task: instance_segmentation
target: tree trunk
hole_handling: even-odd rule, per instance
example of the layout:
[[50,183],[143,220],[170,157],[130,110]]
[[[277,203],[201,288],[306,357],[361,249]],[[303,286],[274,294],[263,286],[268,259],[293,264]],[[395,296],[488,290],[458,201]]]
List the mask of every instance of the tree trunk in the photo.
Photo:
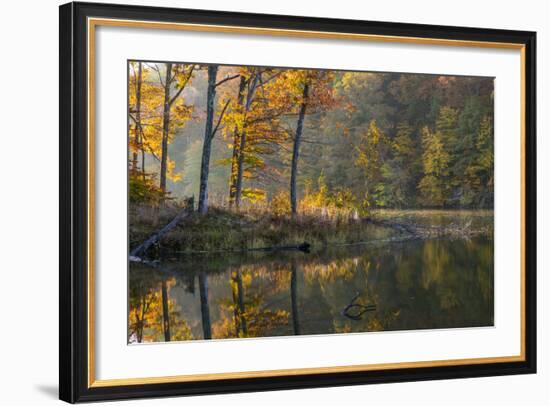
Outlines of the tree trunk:
[[[143,143],[143,132],[141,124],[141,110],[140,108],[140,113],[138,123],[139,121],[140,127],[140,139],[141,159],[141,166],[142,178],[145,182],[146,178],[145,167],[146,167],[145,160],[145,151]],[[141,61],[139,64],[140,70],[141,73]],[[141,89],[140,91],[140,101],[141,99]],[[141,78],[142,73],[139,77]],[[140,85],[140,90],[141,88],[141,83]]]
[[163,328],[165,341],[167,342],[171,340],[170,327],[169,307],[168,302],[168,297],[166,281],[164,278],[162,281],[162,297],[163,319]]
[[246,127],[246,116],[251,106],[254,96],[255,91],[257,87],[259,78],[259,73],[255,73],[252,83],[249,86],[245,108],[245,124],[240,136],[239,152],[238,161],[237,175],[236,186],[235,203],[238,208],[241,202],[242,192],[242,188],[244,167],[244,163],[246,144],[247,138]]
[[291,299],[291,306],[292,314],[293,330],[295,335],[300,335],[300,331],[298,311],[297,286],[297,267],[295,262],[291,262],[291,279],[290,283]]
[[211,151],[211,145],[213,137],[214,104],[216,95],[216,81],[218,66],[216,65],[209,65],[208,70],[207,108],[207,112],[201,165],[200,178],[200,183],[198,209],[199,213],[206,214],[208,210],[208,188],[209,166]]
[[199,288],[200,298],[201,312],[203,332],[203,339],[211,339],[211,328],[209,308],[208,301],[208,282],[206,273],[202,272],[199,275]]
[[138,68],[136,90],[136,118],[134,140],[135,144],[135,148],[133,153],[132,166],[133,170],[137,172],[138,166],[138,150],[141,145],[141,99],[142,77],[142,63],[138,61]]
[[145,152],[143,146],[143,144],[141,144],[141,163],[142,177],[144,181],[146,179],[145,170]]
[[297,214],[297,192],[296,188],[297,180],[297,171],[298,167],[299,151],[303,129],[303,124],[307,106],[309,91],[309,83],[305,82],[304,86],[301,105],[299,113],[293,148],[293,151],[291,167],[290,194],[290,199],[292,215]]
[[240,135],[240,147],[238,159],[237,172],[236,186],[235,191],[235,204],[237,209],[240,205],[242,194],[242,185],[244,166],[244,150],[246,146],[246,131],[244,128]]
[[162,135],[161,156],[160,179],[160,188],[164,194],[166,191],[166,179],[167,165],[168,143],[170,123],[170,85],[172,80],[171,75],[172,67],[172,63],[166,63],[166,72],[164,90],[163,126]]
[[[238,167],[238,162],[240,150],[240,139],[241,135],[237,126],[235,126],[233,133],[233,148],[231,164],[229,199],[230,207],[235,203],[236,190]],[[239,89],[237,99],[237,105],[243,108],[244,98],[244,92],[246,84],[246,78],[243,76],[240,77]]]

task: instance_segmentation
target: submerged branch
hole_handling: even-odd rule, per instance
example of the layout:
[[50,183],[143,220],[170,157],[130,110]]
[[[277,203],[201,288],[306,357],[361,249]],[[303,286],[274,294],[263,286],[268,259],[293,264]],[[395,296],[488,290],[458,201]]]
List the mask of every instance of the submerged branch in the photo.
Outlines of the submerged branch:
[[342,315],[350,319],[357,321],[362,319],[362,315],[367,312],[372,311],[376,311],[376,304],[368,304],[364,305],[356,302],[360,295],[360,293],[357,293],[348,305],[342,310]]

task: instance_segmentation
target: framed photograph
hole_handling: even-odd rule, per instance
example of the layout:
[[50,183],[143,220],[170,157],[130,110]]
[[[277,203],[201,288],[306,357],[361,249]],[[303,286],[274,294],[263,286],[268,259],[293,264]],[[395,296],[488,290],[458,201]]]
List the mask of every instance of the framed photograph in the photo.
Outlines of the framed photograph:
[[60,7],[60,399],[70,402],[300,388],[531,373],[536,371],[536,295],[535,32],[531,32],[69,2]]

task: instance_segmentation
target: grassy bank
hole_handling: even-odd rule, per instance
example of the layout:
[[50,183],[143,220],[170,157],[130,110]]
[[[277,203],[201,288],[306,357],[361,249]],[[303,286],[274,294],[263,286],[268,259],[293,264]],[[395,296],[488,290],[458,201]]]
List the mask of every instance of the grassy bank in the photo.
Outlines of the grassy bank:
[[[223,251],[241,251],[269,247],[296,245],[306,242],[311,244],[311,251],[321,250],[328,246],[340,244],[351,244],[361,242],[394,239],[405,237],[427,238],[446,237],[466,238],[478,235],[492,235],[493,214],[489,211],[393,210],[374,211],[370,219],[359,219],[346,215],[325,217],[309,214],[304,214],[293,217],[286,215],[277,215],[261,210],[238,211],[211,207],[207,215],[191,214],[180,222],[177,226],[162,238],[160,245],[162,249],[188,253]],[[181,208],[176,206],[157,209],[144,206],[133,209],[130,219],[130,247],[134,247],[173,219]],[[400,225],[406,225],[405,230]]]
[[[208,214],[203,216],[195,213],[186,218],[175,228],[163,237],[161,244],[162,248],[186,252],[242,250],[289,245],[295,245],[305,242],[311,244],[312,250],[322,249],[328,245],[343,243],[350,243],[391,238],[398,233],[390,228],[367,223],[346,217],[322,218],[310,215],[300,215],[293,218],[289,216],[277,216],[261,211],[238,212],[225,209],[211,208]],[[139,207],[130,214],[130,247],[134,247],[171,220],[180,209],[176,207],[168,207],[157,209]]]

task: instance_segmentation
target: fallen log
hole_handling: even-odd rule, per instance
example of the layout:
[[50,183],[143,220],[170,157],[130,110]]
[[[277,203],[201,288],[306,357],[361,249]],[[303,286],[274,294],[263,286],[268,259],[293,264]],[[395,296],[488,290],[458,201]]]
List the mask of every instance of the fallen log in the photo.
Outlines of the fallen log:
[[160,230],[149,237],[146,240],[130,251],[129,260],[135,262],[143,262],[141,257],[147,250],[150,246],[158,242],[162,237],[176,226],[181,220],[190,215],[193,210],[189,208],[185,208],[178,213],[175,218],[166,225]]
[[274,246],[266,247],[250,248],[245,251],[275,251],[292,250],[296,250],[301,251],[305,253],[309,253],[310,251],[311,246],[312,245],[307,242],[303,242],[303,243],[296,245]]

